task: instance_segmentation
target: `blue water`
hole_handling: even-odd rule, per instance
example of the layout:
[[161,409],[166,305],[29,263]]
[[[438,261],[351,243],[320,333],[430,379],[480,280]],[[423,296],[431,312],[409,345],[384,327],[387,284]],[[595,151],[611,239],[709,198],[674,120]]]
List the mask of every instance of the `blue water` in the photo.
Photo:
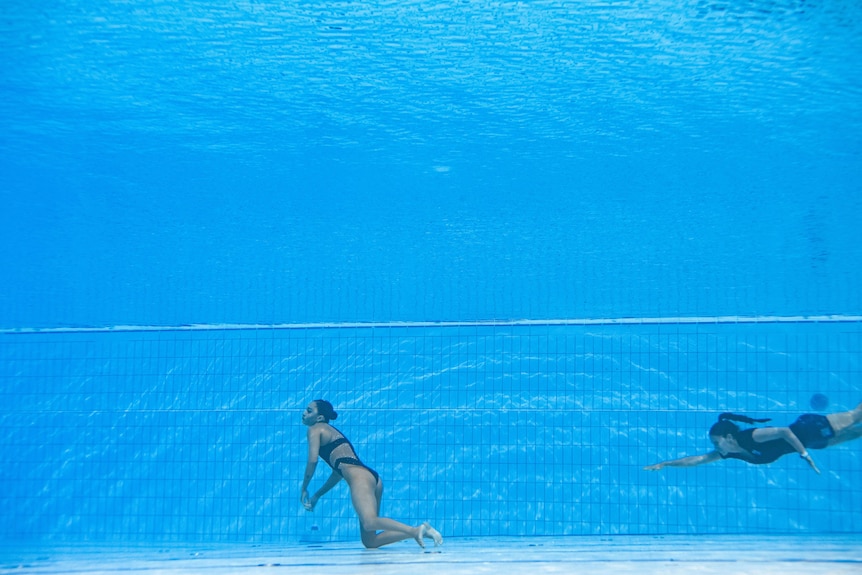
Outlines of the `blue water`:
[[356,521],[343,497],[311,517],[296,507],[304,435],[295,414],[314,395],[325,395],[343,408],[348,434],[387,479],[387,511],[402,518],[433,519],[454,536],[855,531],[860,528],[859,447],[850,445],[816,454],[826,473],[817,478],[793,460],[760,469],[736,464],[655,475],[640,471],[643,464],[708,448],[703,432],[721,411],[757,412],[787,423],[825,394],[833,411],[862,401],[859,377],[862,264],[862,67],[862,8],[857,3],[780,0],[565,2],[213,2],[68,1],[51,5],[11,0],[0,4],[0,456],[0,537],[33,539],[265,541],[354,538]]
[[0,214],[0,327],[441,320],[669,316],[839,314],[859,313],[862,101],[862,20],[858,3],[790,0],[563,2],[301,2],[171,3],[72,1],[50,6],[11,0],[0,6],[0,192],[4,208]]

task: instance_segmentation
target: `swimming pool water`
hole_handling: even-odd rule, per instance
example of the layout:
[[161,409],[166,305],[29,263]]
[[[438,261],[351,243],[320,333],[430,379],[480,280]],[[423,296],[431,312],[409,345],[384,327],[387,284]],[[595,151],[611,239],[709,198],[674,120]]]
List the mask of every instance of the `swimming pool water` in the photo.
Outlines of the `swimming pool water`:
[[861,19],[857,3],[790,0],[559,2],[312,1],[295,4],[263,1],[158,3],[71,0],[49,9],[21,0],[0,6],[0,52],[4,61],[0,103],[1,242],[0,327],[24,327],[386,321],[450,321],[585,318],[858,314],[860,306],[860,136],[862,129]]
[[862,168],[862,13],[857,3],[778,0],[567,2],[461,1],[182,2],[71,0],[56,5],[10,0],[0,4],[0,429],[0,537],[14,541],[326,542],[354,540],[358,525],[342,494],[333,493],[313,515],[299,509],[297,492],[304,455],[299,409],[318,395],[340,407],[348,435],[387,481],[386,512],[407,520],[433,519],[449,537],[859,532],[860,518],[859,446],[852,444],[816,453],[822,477],[788,459],[758,469],[735,462],[691,470],[643,471],[645,463],[710,448],[704,433],[721,411],[740,411],[788,423],[801,412],[846,409],[859,403]]

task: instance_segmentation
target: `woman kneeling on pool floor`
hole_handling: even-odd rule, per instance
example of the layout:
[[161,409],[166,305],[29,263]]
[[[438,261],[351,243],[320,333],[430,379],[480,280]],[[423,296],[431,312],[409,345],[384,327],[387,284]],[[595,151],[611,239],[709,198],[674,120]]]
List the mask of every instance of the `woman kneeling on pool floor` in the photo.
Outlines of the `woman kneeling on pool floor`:
[[666,461],[643,467],[647,470],[659,470],[665,467],[691,467],[729,458],[739,459],[752,464],[768,464],[787,454],[795,452],[816,472],[821,473],[806,449],[821,449],[862,437],[862,402],[852,410],[825,415],[804,414],[788,427],[771,427],[740,429],[733,421],[747,423],[765,423],[771,419],[755,419],[731,413],[723,413],[709,431],[710,438],[716,449],[710,453]]
[[[329,401],[316,399],[307,406],[302,416],[303,423],[307,426],[308,450],[308,460],[301,490],[301,501],[306,510],[312,511],[317,501],[343,478],[348,483],[352,502],[360,521],[361,539],[366,548],[374,548],[411,538],[424,548],[424,538],[430,538],[438,545],[442,544],[442,535],[426,522],[413,527],[379,515],[383,490],[383,484],[377,472],[363,464],[358,458],[352,445],[346,437],[329,423],[338,417]],[[319,456],[332,468],[332,474],[320,489],[310,498],[307,490],[316,468]]]

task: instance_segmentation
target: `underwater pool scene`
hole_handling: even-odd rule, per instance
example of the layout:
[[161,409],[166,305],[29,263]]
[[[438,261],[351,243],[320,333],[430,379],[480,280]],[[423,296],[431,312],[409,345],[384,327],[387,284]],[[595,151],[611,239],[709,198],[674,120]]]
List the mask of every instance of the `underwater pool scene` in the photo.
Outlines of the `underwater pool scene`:
[[[710,428],[724,411],[772,420],[758,427],[788,425],[805,412],[829,417],[862,404],[862,4],[847,0],[321,1],[6,0],[0,11],[0,572],[242,572],[259,567],[312,572],[331,564],[347,572],[570,572],[574,570],[752,572],[744,557],[759,557],[759,572],[852,572],[862,561],[862,439],[810,451],[819,474],[793,452],[765,466],[729,459],[689,468],[643,469],[662,461],[711,453]],[[308,449],[301,412],[315,398],[328,399],[340,414],[336,425],[384,480],[383,515],[414,525],[427,520],[444,534],[443,552],[398,544],[388,556],[361,551],[358,519],[343,481],[307,512],[299,502]],[[310,485],[316,491],[331,471],[321,462]]]
[[[4,483],[4,533],[31,538],[136,541],[318,542],[356,539],[360,527],[342,482],[309,513],[299,506],[299,489],[308,452],[300,412],[310,400],[324,395],[340,410],[336,426],[352,440],[360,457],[383,475],[385,514],[418,522],[431,519],[448,536],[542,536],[622,534],[859,533],[861,452],[854,443],[812,452],[823,472],[817,476],[800,458],[788,456],[769,466],[730,460],[692,469],[643,470],[643,466],[674,457],[712,451],[706,432],[728,405],[738,412],[775,417],[775,425],[788,425],[801,413],[842,411],[858,405],[861,334],[858,324],[837,324],[553,327],[329,328],[6,335],[3,340],[9,375],[4,378],[4,445],[15,448],[6,461],[12,475]],[[327,478],[328,467],[320,465],[314,490]],[[828,397],[828,406],[810,404],[819,394]]]

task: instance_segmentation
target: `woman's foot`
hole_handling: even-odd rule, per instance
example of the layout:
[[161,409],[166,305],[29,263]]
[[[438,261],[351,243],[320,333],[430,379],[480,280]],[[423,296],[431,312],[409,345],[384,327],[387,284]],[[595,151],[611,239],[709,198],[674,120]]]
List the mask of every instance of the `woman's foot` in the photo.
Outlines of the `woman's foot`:
[[426,522],[419,527],[422,532],[423,536],[433,539],[436,547],[442,545],[443,539],[442,535],[428,523]]

